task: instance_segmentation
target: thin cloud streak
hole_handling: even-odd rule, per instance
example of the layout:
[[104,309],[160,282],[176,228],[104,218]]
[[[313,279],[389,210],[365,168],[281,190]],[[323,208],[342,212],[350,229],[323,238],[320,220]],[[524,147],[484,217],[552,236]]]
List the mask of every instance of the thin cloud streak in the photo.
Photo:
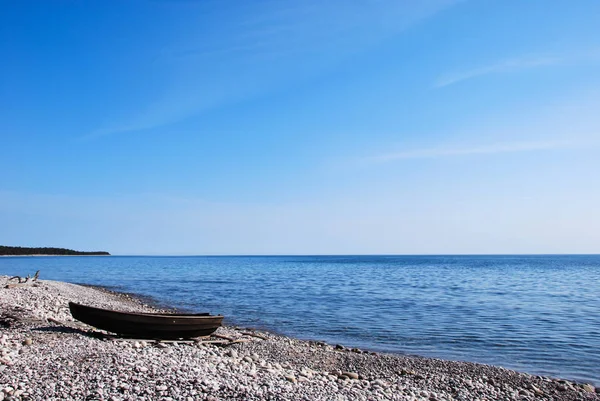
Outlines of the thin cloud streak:
[[[343,62],[346,58],[406,29],[459,2],[461,0],[413,0],[397,3],[392,0],[386,0],[375,6],[338,7],[335,3],[305,2],[299,7],[282,8],[277,1],[264,6],[252,4],[242,20],[233,18],[215,27],[189,35],[187,44],[174,44],[163,50],[161,59],[170,71],[170,77],[164,94],[129,117],[84,134],[78,139],[89,140],[107,136],[151,129],[175,123],[213,108],[255,97],[284,87],[290,83],[309,79]],[[205,36],[216,37],[207,48],[202,46]]]
[[558,141],[521,142],[503,143],[475,147],[463,148],[442,148],[420,149],[380,155],[369,159],[373,162],[389,162],[397,160],[416,159],[430,159],[444,157],[508,153],[549,150],[562,149],[573,147],[575,145],[570,141]]
[[495,64],[477,68],[463,72],[445,75],[441,77],[434,83],[433,88],[439,88],[444,87],[474,78],[486,75],[512,72],[525,70],[534,68],[552,66],[560,64],[564,61],[561,58],[548,56],[549,57],[541,57],[525,58],[504,60]]

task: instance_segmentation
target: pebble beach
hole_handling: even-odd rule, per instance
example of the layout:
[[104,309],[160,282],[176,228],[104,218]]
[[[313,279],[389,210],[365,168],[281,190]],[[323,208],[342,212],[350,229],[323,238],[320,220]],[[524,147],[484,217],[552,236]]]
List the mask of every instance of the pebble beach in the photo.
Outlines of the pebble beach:
[[246,328],[227,326],[219,328],[213,341],[192,341],[164,342],[116,339],[73,320],[68,309],[68,301],[115,310],[155,312],[160,310],[138,298],[101,289],[55,281],[41,280],[26,285],[7,288],[9,277],[0,275],[0,400],[327,400],[600,400],[599,390],[588,384],[531,375],[493,366],[418,357],[371,352],[318,341],[306,341]]

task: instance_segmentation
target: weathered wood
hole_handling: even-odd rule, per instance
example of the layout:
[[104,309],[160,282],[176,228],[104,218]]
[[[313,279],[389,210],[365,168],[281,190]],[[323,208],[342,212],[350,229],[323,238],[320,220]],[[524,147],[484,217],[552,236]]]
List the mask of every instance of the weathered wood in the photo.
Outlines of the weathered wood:
[[66,323],[62,322],[59,320],[55,319],[51,317],[49,317],[48,316],[47,321],[50,322],[60,325],[66,325]]
[[[50,317],[45,319],[47,320],[45,321],[58,325],[73,329],[80,330],[95,330],[94,328],[88,325],[79,322],[73,321],[68,321],[64,322]],[[100,334],[102,333],[98,332],[96,333]]]
[[231,345],[241,343],[251,342],[253,340],[246,338],[239,338],[241,339],[236,339],[232,341],[225,345]]
[[69,307],[74,318],[97,328],[115,333],[125,337],[152,339],[177,340],[181,338],[188,339],[213,333],[222,324],[223,316],[212,316],[206,313],[198,314],[167,314],[122,312],[80,305],[70,302]]
[[197,343],[200,344],[204,344],[221,345],[227,345],[231,343],[230,341],[224,340],[206,340],[208,341],[204,341]]
[[9,289],[23,287],[29,287],[33,285],[33,282],[29,282],[25,281],[21,283],[8,284],[4,287],[7,289]]
[[254,337],[261,339],[266,340],[269,338],[265,336],[257,333],[247,332],[242,332],[241,334]]
[[213,337],[215,337],[223,339],[230,341],[234,341],[235,339],[235,338],[228,336],[217,334],[212,334]]
[[20,276],[14,276],[8,279],[8,281],[10,281],[16,279],[18,280],[18,283],[12,284],[7,284],[5,288],[14,288],[32,284],[34,282],[38,280],[40,272],[38,269],[32,278],[29,274],[24,278]]

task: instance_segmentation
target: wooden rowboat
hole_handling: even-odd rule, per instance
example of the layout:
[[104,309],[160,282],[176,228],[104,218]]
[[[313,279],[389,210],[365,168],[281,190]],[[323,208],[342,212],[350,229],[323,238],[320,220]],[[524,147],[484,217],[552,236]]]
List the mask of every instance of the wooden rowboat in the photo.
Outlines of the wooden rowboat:
[[190,338],[209,335],[222,325],[223,315],[213,316],[208,313],[192,314],[133,313],[129,312],[122,312],[86,306],[69,301],[69,307],[73,317],[82,322],[100,329],[115,333],[123,336],[144,339],[171,339]]

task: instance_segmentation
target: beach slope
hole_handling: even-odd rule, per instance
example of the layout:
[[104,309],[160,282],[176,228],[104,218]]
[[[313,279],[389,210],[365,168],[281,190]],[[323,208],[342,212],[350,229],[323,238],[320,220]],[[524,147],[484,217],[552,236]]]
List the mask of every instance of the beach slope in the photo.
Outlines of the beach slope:
[[586,400],[600,400],[593,386],[520,373],[498,367],[469,363],[367,352],[313,341],[306,341],[234,327],[222,327],[217,332],[219,337],[241,341],[224,343],[125,341],[98,336],[98,331],[73,321],[68,309],[69,301],[100,307],[131,311],[157,311],[136,298],[95,288],[54,281],[40,280],[29,285],[6,288],[9,277],[0,276],[0,400],[79,400],[86,399],[109,400],[303,400]]

